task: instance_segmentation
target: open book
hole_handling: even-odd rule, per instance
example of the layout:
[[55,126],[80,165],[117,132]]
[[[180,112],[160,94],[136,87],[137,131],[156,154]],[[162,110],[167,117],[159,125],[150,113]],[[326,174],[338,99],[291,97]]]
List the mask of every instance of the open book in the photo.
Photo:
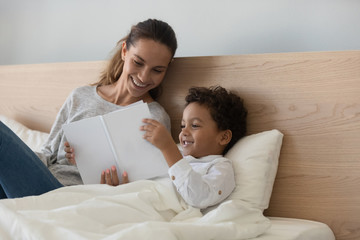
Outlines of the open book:
[[104,115],[89,118],[63,125],[63,129],[66,137],[71,146],[75,149],[75,160],[84,184],[100,184],[101,172],[109,168],[114,165],[117,167],[118,176],[120,181],[122,172],[127,171],[130,182],[141,179],[147,179],[167,174],[168,166],[160,150],[144,139],[143,138],[144,132],[140,130],[143,118],[151,118],[150,112],[147,104],[142,101],[125,108]]

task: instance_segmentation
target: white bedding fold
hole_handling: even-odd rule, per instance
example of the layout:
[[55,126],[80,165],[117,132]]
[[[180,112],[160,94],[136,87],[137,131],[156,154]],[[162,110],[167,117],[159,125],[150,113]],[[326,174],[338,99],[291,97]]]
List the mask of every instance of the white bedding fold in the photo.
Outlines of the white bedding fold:
[[11,235],[11,239],[142,239],[235,239],[245,239],[255,237],[266,231],[270,226],[270,221],[264,216],[260,210],[252,208],[244,202],[234,200],[226,201],[213,210],[203,216],[199,209],[187,205],[177,194],[168,178],[155,181],[145,180],[115,187],[104,185],[89,185],[66,187],[50,192],[40,196],[17,199],[0,200],[0,239],[8,239]]

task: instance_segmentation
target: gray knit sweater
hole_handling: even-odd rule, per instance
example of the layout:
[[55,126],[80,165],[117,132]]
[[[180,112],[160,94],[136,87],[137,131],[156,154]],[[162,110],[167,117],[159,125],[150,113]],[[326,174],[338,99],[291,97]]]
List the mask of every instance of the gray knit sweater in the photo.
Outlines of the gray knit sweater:
[[[62,125],[68,123],[82,119],[104,114],[124,108],[105,100],[98,95],[96,91],[96,86],[85,86],[76,89],[69,95],[59,112],[53,125],[48,139],[43,148],[41,153],[36,153],[43,162],[46,162],[49,169],[56,178],[65,186],[72,185],[83,184],[80,175],[76,166],[70,165],[65,157],[64,144],[66,140],[62,129]],[[161,105],[156,102],[152,102],[148,104],[150,112],[153,118],[165,125],[168,130],[170,130],[170,120],[168,115]]]

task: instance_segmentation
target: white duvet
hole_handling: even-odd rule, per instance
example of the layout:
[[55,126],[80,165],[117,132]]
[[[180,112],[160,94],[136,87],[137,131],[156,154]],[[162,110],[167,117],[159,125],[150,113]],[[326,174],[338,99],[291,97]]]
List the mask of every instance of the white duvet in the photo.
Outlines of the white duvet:
[[239,200],[233,200],[225,201],[216,208],[205,215],[198,209],[188,206],[177,194],[168,177],[154,181],[147,180],[134,182],[116,187],[112,187],[105,185],[89,185],[66,187],[35,197],[29,197],[17,199],[0,200],[0,239],[134,239],[164,239],[168,240],[175,239],[246,239],[255,237],[265,232],[270,226],[270,221],[258,210]]

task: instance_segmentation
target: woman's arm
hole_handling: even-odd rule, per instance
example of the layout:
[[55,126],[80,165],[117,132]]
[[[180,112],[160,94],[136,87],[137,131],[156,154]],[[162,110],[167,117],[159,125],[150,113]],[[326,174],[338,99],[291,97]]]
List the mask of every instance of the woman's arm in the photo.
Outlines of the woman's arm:
[[[71,100],[70,96],[69,96],[59,111],[56,118],[54,123],[52,126],[49,136],[42,149],[42,154],[46,157],[48,165],[50,165],[56,162],[58,157],[59,149],[62,149],[66,146],[60,146],[63,135],[62,125],[66,123],[68,118],[69,112],[69,107],[71,104]],[[65,156],[65,151],[64,153],[64,158]]]

